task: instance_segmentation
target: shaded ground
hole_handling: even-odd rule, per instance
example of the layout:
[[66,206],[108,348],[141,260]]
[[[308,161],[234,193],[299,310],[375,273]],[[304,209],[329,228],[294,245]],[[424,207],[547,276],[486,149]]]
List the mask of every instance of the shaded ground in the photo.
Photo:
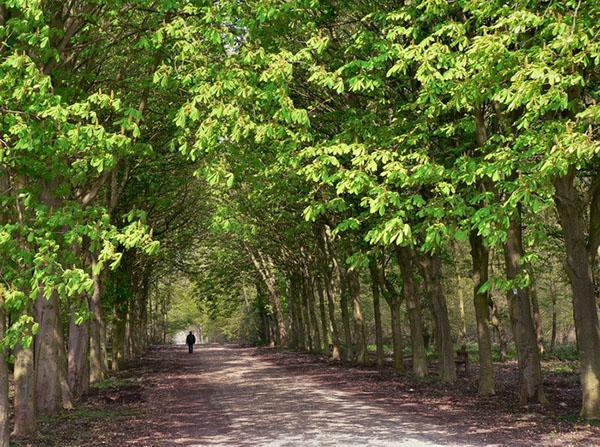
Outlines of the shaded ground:
[[155,349],[134,364],[125,375],[95,391],[75,410],[43,425],[38,439],[21,445],[42,446],[261,446],[454,446],[504,445],[517,446],[546,445],[600,445],[600,427],[572,423],[565,415],[573,413],[576,403],[572,374],[550,376],[547,385],[549,397],[555,404],[545,409],[537,408],[524,409],[510,404],[514,399],[510,366],[498,371],[499,395],[491,400],[476,397],[474,373],[461,379],[456,387],[446,388],[432,381],[418,381],[378,372],[371,368],[343,367],[312,355],[262,349],[208,346],[189,356],[185,347],[167,347]]

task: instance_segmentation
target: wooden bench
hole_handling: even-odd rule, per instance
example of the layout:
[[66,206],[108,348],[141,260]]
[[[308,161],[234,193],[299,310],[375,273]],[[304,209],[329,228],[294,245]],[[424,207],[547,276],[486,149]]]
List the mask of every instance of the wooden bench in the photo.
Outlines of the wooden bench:
[[468,375],[469,373],[469,358],[468,353],[465,346],[462,346],[461,349],[457,350],[456,353],[455,366],[456,364],[457,374],[458,374],[460,366],[464,365],[465,374]]

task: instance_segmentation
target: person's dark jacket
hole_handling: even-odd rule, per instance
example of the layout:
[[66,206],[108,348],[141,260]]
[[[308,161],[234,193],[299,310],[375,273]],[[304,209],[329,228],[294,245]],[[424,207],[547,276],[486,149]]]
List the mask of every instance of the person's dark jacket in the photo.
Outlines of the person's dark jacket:
[[196,339],[194,335],[189,333],[186,339],[186,344],[191,345],[195,344],[196,343]]

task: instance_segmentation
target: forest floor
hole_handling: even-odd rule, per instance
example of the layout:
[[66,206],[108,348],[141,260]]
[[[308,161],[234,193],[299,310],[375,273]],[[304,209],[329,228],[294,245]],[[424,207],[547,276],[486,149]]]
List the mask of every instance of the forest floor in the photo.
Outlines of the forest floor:
[[462,374],[457,384],[451,387],[443,386],[432,379],[422,380],[396,376],[390,371],[378,372],[374,368],[342,366],[319,356],[269,349],[211,345],[200,347],[190,356],[185,347],[162,347],[154,349],[113,378],[96,387],[73,410],[41,423],[35,439],[21,441],[17,446],[47,447],[104,446],[352,446],[480,446],[484,445],[531,446],[600,445],[600,426],[586,424],[576,420],[578,400],[577,377],[571,370],[555,371],[545,376],[545,384],[551,404],[545,408],[535,407],[524,408],[515,404],[516,397],[514,364],[502,364],[497,367],[498,396],[484,399],[476,395],[476,373]]

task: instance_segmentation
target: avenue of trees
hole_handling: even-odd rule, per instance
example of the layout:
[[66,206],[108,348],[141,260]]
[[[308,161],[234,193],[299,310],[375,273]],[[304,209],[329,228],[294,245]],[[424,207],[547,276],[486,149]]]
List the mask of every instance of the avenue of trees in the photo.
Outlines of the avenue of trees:
[[[600,3],[589,0],[402,0],[398,1],[240,0],[1,0],[0,5],[0,343],[0,447],[8,446],[10,406],[14,408],[13,436],[28,436],[40,418],[69,408],[95,383],[152,344],[166,341],[173,290],[182,276],[190,279],[200,314],[229,324],[227,331],[253,341],[322,353],[347,362],[370,363],[369,344],[374,344],[376,365],[384,366],[384,345],[392,345],[394,371],[421,377],[430,374],[429,345],[434,349],[440,382],[456,382],[455,350],[471,338],[477,345],[479,394],[495,394],[494,350],[510,342],[516,351],[521,403],[546,403],[540,353],[558,343],[560,326],[575,328],[584,419],[600,419],[600,327],[598,317],[600,269]],[[8,401],[9,379],[14,380],[14,401]]]

